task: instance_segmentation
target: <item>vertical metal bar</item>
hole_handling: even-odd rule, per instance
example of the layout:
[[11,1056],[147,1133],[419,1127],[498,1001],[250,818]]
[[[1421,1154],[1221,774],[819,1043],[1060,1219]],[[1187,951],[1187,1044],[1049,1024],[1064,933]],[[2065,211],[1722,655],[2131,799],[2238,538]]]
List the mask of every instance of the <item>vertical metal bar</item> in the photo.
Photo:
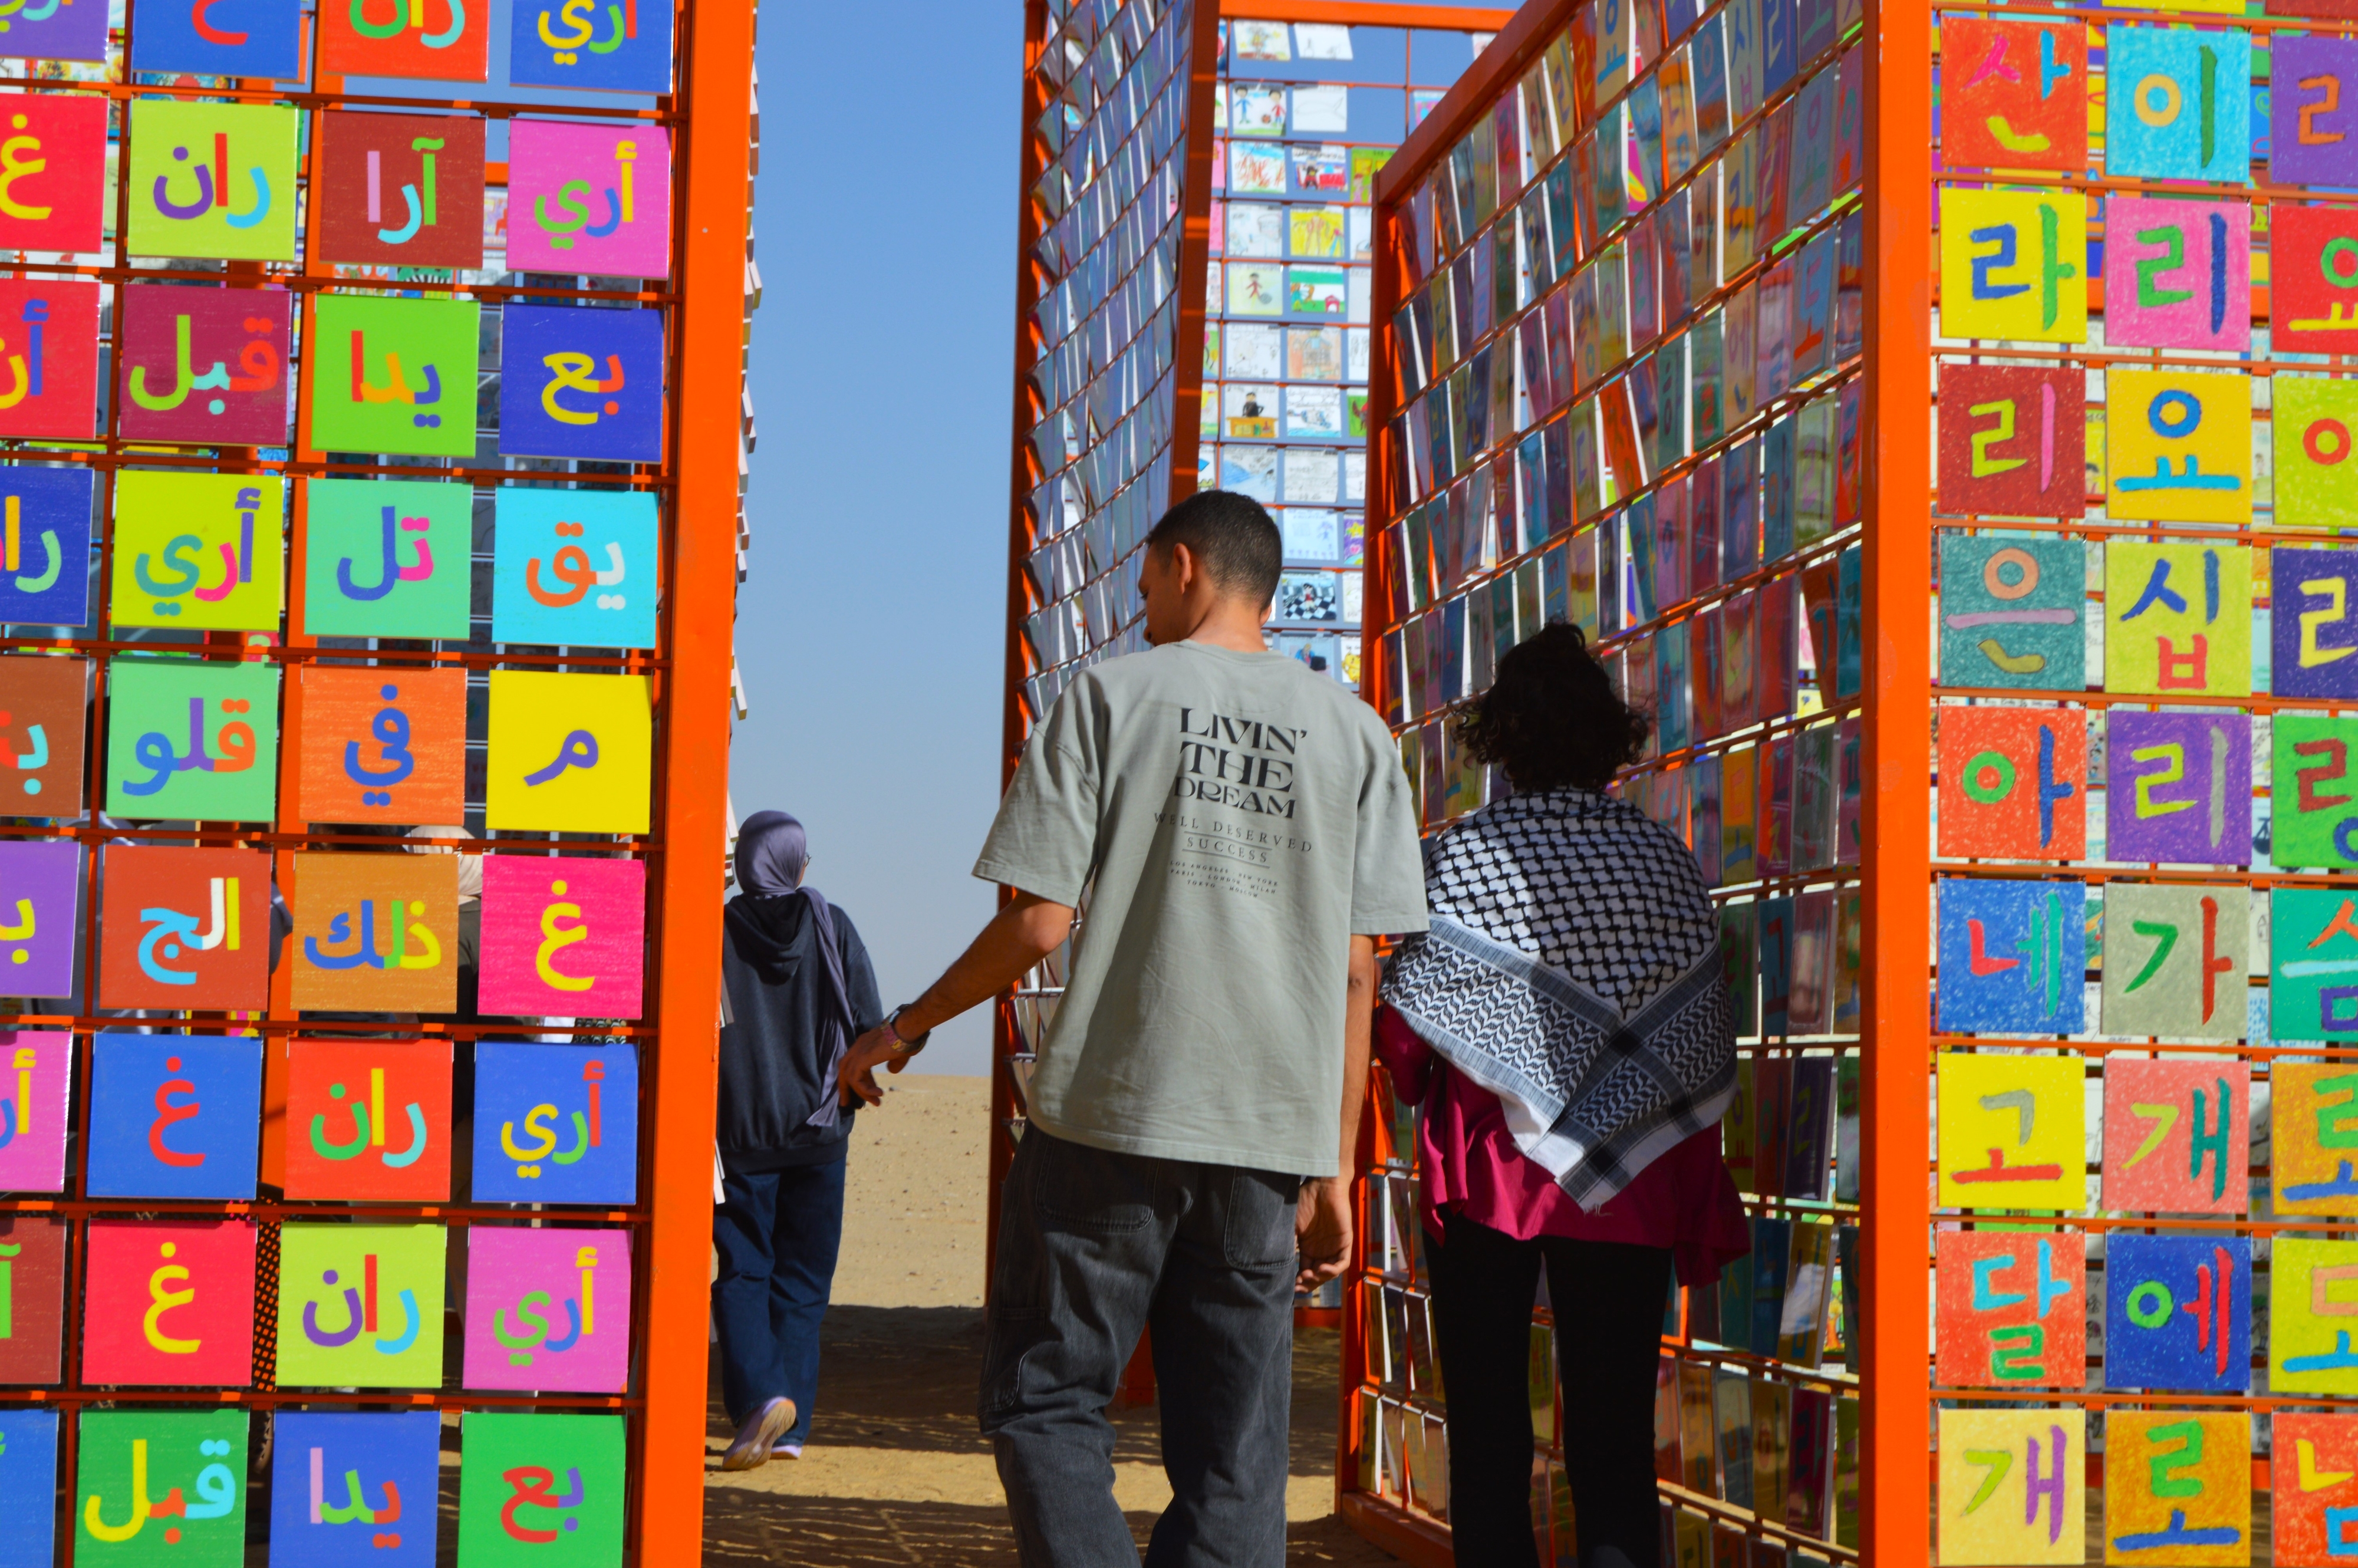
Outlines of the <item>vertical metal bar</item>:
[[[315,647],[318,639],[302,632],[308,611],[308,475],[324,469],[325,454],[311,443],[311,401],[308,383],[296,401],[294,435],[284,482],[292,495],[292,527],[288,550],[284,646],[290,652],[280,660],[281,682],[279,816],[283,832],[299,835],[308,827],[300,798],[302,716],[298,690],[310,661],[297,662],[291,650]],[[284,1131],[291,1033],[264,1032],[261,1179],[273,1185],[284,1186]],[[308,189],[323,189],[325,105],[310,110],[304,170]],[[292,1022],[298,1017],[291,1002],[292,961],[272,973],[267,1019]],[[296,891],[294,849],[283,844],[272,848],[276,885],[291,905]],[[320,225],[315,222],[306,225],[301,265],[306,278],[333,272],[320,255]],[[301,331],[307,346],[316,328],[317,291],[306,291],[294,300],[289,327]],[[323,98],[341,96],[344,79],[338,73],[315,73],[315,89]]]
[[[100,434],[105,458],[95,479],[92,537],[100,544],[97,579],[84,623],[111,640],[116,635],[111,603],[114,557],[114,493],[122,446],[117,435],[122,398],[108,395],[104,425]],[[67,1220],[70,1254],[62,1314],[61,1390],[81,1390],[90,1225],[88,1217]],[[92,657],[92,721],[84,750],[89,827],[103,821],[105,759],[112,703],[110,653]],[[82,935],[85,964],[81,1003],[85,1017],[98,1013],[100,926],[94,913],[99,907],[101,839],[80,834],[84,845]],[[74,1199],[89,1196],[77,1166],[86,1171],[95,1031],[80,1035],[74,1110],[81,1160],[69,1162],[66,1190]],[[73,1477],[68,1499],[79,1496],[80,1417],[85,1404],[59,1402],[59,1461],[62,1476]],[[118,178],[110,261],[115,279],[126,276],[130,181]],[[122,377],[122,284],[113,286],[101,340],[108,350],[107,373]],[[114,99],[109,115],[120,113],[120,131],[106,151],[121,169],[128,169],[132,145],[129,100]],[[59,1557],[66,1568],[75,1563],[81,1540],[69,1500]],[[134,19],[127,12],[120,38],[127,80]]]
[[1366,419],[1368,437],[1367,504],[1363,520],[1364,569],[1373,575],[1363,588],[1362,634],[1362,692],[1381,712],[1397,673],[1385,668],[1379,680],[1368,680],[1378,642],[1394,629],[1389,584],[1397,568],[1386,526],[1403,506],[1405,498],[1395,492],[1392,421],[1401,412],[1400,346],[1390,326],[1407,294],[1404,207],[1413,192],[1413,181],[1386,179],[1379,173],[1373,192],[1372,236],[1373,254],[1370,296],[1371,337]]
[[[1047,21],[1046,0],[1026,0],[1022,107],[1014,358],[1011,410],[1010,525],[1001,744],[1001,784],[1004,791],[1017,769],[1027,733],[1022,692],[1028,665],[1022,627],[1030,611],[1025,566],[1038,532],[1027,518],[1032,489],[1029,436],[1035,417],[1027,372],[1037,357],[1041,336],[1033,316],[1042,297],[1035,249],[1044,231],[1031,193],[1048,165],[1034,131],[1050,101],[1040,81],[1039,67]],[[1009,1057],[1023,1047],[1011,1003],[1003,998],[993,1008],[987,1158],[985,1288],[994,1271],[1001,1185],[1013,1152],[1009,1122],[1022,1112]],[[1002,908],[1011,896],[1003,888],[999,895]]]
[[664,682],[660,950],[655,954],[657,1035],[650,1083],[652,1220],[646,1249],[645,1416],[637,1459],[641,1563],[690,1564],[700,1561],[708,1368],[708,1280],[727,780],[710,760],[728,755],[736,578],[737,470],[741,411],[753,7],[706,3],[688,12],[681,99],[690,107],[674,151],[684,195],[678,205],[677,390],[672,448],[677,473],[668,627],[671,669]]
[[1209,298],[1209,220],[1215,136],[1221,128],[1213,124],[1217,87],[1221,67],[1218,7],[1209,0],[1199,0],[1195,10],[1185,136],[1186,160],[1182,193],[1183,211],[1177,286],[1179,310],[1173,348],[1175,378],[1172,431],[1170,499],[1174,503],[1195,492],[1199,444],[1204,349],[1207,317],[1221,303]]
[[[1390,419],[1397,411],[1396,341],[1390,327],[1401,290],[1398,249],[1400,195],[1387,202],[1371,190],[1372,267],[1367,415],[1368,471],[1365,499],[1360,684],[1362,696],[1382,713],[1392,676],[1376,655],[1390,630],[1390,595],[1381,589],[1391,572],[1382,524],[1396,513],[1400,499],[1391,493],[1387,449]],[[1371,1073],[1353,1160],[1355,1237],[1343,1290],[1336,1489],[1338,1509],[1346,1495],[1357,1490],[1357,1465],[1362,1430],[1358,1413],[1361,1391],[1368,1382],[1367,1292],[1382,1288],[1368,1281],[1370,1233],[1382,1219],[1383,1206],[1369,1178],[1378,1160],[1377,1120],[1382,1115],[1379,1074]]]
[[1932,1087],[1928,996],[1930,830],[1925,797],[1931,773],[1931,662],[1926,525],[1931,471],[1923,400],[1930,350],[1931,142],[1930,13],[1918,0],[1870,0],[1866,81],[1866,222],[1864,450],[1866,466],[1863,567],[1865,650],[1862,882],[1864,890],[1863,1149],[1863,1298],[1873,1305],[1862,1323],[1862,1561],[1890,1568],[1928,1560],[1931,1519],[1927,1112]]

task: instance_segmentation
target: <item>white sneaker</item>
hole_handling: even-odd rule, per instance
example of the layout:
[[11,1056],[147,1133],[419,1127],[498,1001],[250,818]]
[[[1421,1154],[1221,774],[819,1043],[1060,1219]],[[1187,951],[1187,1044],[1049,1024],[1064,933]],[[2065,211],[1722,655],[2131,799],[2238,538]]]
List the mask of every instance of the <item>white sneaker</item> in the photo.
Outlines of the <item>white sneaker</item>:
[[772,1448],[781,1435],[795,1424],[797,1412],[794,1401],[780,1396],[768,1400],[742,1423],[734,1441],[722,1456],[720,1466],[723,1471],[743,1471],[760,1467],[772,1457]]

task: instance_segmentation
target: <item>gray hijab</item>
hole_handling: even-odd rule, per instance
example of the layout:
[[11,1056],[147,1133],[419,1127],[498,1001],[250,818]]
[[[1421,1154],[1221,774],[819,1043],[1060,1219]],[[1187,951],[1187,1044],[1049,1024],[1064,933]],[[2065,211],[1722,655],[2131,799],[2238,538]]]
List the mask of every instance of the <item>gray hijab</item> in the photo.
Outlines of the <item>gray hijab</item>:
[[746,819],[741,827],[734,858],[740,897],[730,905],[730,916],[762,929],[775,940],[789,941],[805,917],[812,924],[831,1007],[821,1011],[823,1073],[819,1108],[806,1119],[811,1126],[832,1127],[838,1118],[838,1066],[849,1044],[854,1021],[830,911],[821,892],[800,884],[809,860],[806,830],[795,817],[779,811],[762,811]]
[[809,860],[806,830],[797,818],[780,811],[762,811],[746,819],[741,827],[734,858],[739,892],[756,898],[783,896],[796,892]]

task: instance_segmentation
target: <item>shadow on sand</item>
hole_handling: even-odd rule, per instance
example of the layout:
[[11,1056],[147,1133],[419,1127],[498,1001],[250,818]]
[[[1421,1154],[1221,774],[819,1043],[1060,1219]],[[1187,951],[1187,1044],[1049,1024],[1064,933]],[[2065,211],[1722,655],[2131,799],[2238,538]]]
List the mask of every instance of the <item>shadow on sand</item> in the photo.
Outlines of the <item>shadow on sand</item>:
[[[990,1465],[990,1446],[977,1430],[973,1406],[983,1347],[980,1309],[838,1306],[827,1317],[819,1407],[812,1442],[972,1457],[980,1466]],[[924,1564],[928,1568],[1011,1568],[1017,1559],[1004,1511],[1001,1506],[894,1498],[794,1495],[716,1485],[707,1494],[705,1559],[710,1563],[776,1562],[822,1568],[881,1568],[884,1565]],[[1334,1462],[1336,1333],[1306,1330],[1297,1339],[1291,1473],[1297,1477],[1331,1476]],[[1294,1522],[1289,1529],[1288,1566],[1382,1562],[1339,1519]],[[1154,1410],[1118,1412],[1116,1462],[1154,1464],[1160,1458]],[[716,1355],[708,1429],[711,1465],[732,1434],[719,1400]],[[1155,1520],[1150,1512],[1128,1516],[1141,1550]]]

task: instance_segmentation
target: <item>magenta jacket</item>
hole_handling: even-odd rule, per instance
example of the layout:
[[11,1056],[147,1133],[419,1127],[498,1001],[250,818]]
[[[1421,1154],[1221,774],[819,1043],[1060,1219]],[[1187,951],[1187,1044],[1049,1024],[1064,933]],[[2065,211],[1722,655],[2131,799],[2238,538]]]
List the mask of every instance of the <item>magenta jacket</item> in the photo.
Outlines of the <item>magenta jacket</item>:
[[1519,1239],[1552,1236],[1671,1249],[1679,1280],[1687,1285],[1710,1284],[1725,1263],[1750,1251],[1747,1217],[1720,1155],[1720,1134],[1715,1125],[1692,1136],[1647,1166],[1635,1180],[1594,1213],[1584,1210],[1514,1144],[1499,1099],[1444,1062],[1395,1010],[1384,1005],[1376,1011],[1373,1045],[1401,1098],[1421,1105],[1418,1159],[1422,1223],[1444,1240],[1450,1211]]

